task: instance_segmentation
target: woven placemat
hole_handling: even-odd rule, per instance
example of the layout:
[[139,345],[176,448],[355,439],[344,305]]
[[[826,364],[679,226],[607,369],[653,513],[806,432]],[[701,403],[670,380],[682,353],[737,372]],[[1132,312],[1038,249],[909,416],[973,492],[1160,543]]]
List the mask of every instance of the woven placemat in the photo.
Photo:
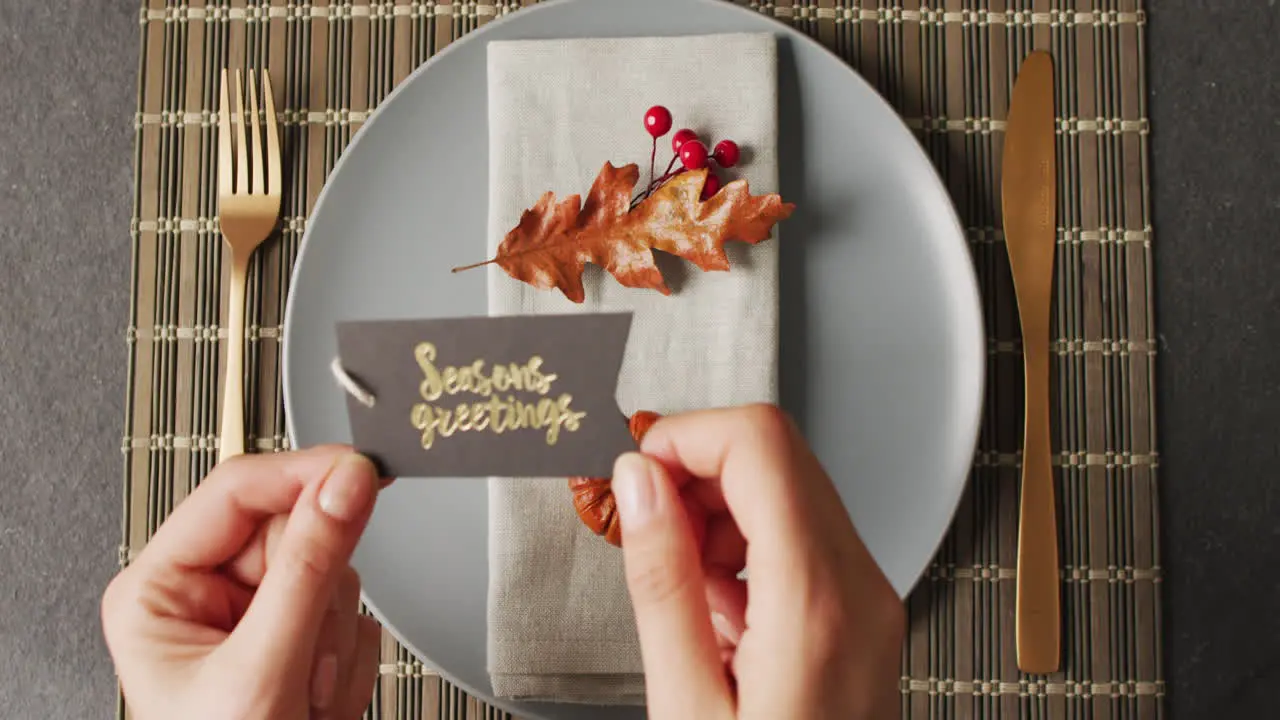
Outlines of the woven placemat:
[[[940,169],[966,226],[985,301],[990,358],[987,411],[969,488],[949,537],[910,601],[911,626],[903,657],[901,686],[903,718],[1163,718],[1153,378],[1154,353],[1144,54],[1145,14],[1138,0],[818,0],[745,4],[797,26],[846,58],[895,105]],[[266,453],[287,448],[279,373],[283,304],[308,213],[339,154],[379,101],[420,63],[465,33],[528,2],[438,2],[434,0],[218,2],[147,0],[142,8],[127,412],[125,425],[122,565],[134,557],[167,514],[200,480],[215,462],[224,272],[222,245],[217,229],[214,174],[216,83],[221,67],[269,67],[282,113],[287,179],[283,230],[253,260],[248,296],[249,446]],[[1063,671],[1050,676],[1022,676],[1015,665],[1013,619],[1021,397],[1020,353],[1014,299],[998,212],[1000,154],[1011,84],[1019,60],[1032,49],[1050,49],[1057,58],[1061,188],[1055,348],[1057,469],[1060,484],[1064,653]],[[406,720],[504,717],[434,675],[387,634],[378,689],[368,718]]]

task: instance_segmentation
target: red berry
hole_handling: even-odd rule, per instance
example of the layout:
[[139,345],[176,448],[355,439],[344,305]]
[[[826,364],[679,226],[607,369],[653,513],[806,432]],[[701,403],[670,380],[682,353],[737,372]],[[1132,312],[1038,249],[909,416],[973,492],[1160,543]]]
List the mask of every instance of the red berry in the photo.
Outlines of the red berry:
[[672,124],[672,117],[670,112],[667,108],[657,105],[652,107],[645,113],[644,120],[645,127],[649,134],[655,138],[661,137],[671,130]]
[[691,140],[698,140],[697,134],[690,129],[686,128],[677,131],[673,137],[672,142],[672,151],[678,153],[683,145],[683,144]]
[[704,183],[700,198],[704,201],[709,199],[717,193],[721,187],[721,181],[715,173],[709,171]]
[[738,162],[740,158],[740,150],[738,145],[734,142],[730,140],[722,140],[714,147],[714,159],[721,167],[728,168],[735,166]]
[[680,147],[679,154],[682,164],[686,169],[693,170],[704,168],[707,166],[708,156],[708,151],[704,144],[695,139],[687,141]]

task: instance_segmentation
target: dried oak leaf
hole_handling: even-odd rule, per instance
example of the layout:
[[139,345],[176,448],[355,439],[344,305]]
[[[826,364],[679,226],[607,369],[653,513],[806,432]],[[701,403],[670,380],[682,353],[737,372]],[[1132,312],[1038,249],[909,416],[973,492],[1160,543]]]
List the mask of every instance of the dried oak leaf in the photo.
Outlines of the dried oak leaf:
[[700,197],[708,170],[681,172],[631,209],[632,194],[640,173],[635,163],[618,168],[606,162],[583,202],[577,194],[557,203],[555,194],[547,191],[534,206],[523,213],[518,225],[506,235],[493,259],[483,264],[496,263],[514,278],[541,289],[559,288],[573,303],[585,300],[581,277],[587,262],[600,266],[626,287],[649,288],[670,294],[651,252],[656,249],[684,258],[705,271],[725,271],[730,268],[723,244],[731,240],[754,244],[769,238],[774,225],[791,214],[795,205],[783,202],[778,194],[751,196],[746,180],[732,181],[705,202]]
[[[616,503],[611,487],[611,478],[570,477],[568,482],[576,512],[583,523],[596,534],[601,536],[612,545],[620,547],[622,543],[622,532],[620,516],[617,512]],[[653,425],[660,417],[657,413],[642,410],[634,414],[629,421],[629,429],[633,438],[638,445]]]

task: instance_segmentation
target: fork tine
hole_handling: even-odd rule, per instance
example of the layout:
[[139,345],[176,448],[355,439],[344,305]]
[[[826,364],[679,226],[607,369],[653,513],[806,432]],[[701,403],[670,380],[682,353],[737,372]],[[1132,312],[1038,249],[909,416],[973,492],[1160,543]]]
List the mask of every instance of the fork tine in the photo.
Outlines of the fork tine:
[[266,70],[262,72],[262,82],[265,108],[267,155],[266,161],[268,170],[268,192],[277,195],[282,195],[281,178],[281,161],[279,142],[275,104],[270,76]]
[[218,141],[219,145],[218,190],[220,196],[228,196],[234,193],[232,156],[234,151],[230,127],[231,123],[231,107],[228,86],[228,75],[227,70],[223,69],[221,75],[221,82],[220,103],[218,117]]
[[251,125],[251,176],[252,178],[249,193],[262,194],[266,192],[263,170],[263,154],[262,139],[259,121],[259,106],[257,98],[257,90],[256,73],[250,70],[247,74],[248,80],[248,95],[249,113],[247,120]]
[[239,194],[246,194],[252,191],[248,183],[248,170],[249,162],[245,128],[244,97],[241,71],[237,70],[235,76],[235,92],[237,112],[236,132],[237,150],[237,182],[236,189]]

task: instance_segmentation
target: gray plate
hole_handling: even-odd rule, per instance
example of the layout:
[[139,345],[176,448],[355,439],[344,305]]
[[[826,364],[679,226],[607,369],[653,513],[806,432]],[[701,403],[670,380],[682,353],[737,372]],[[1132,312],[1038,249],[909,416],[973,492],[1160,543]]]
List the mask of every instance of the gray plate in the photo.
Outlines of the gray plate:
[[[486,314],[485,273],[449,274],[448,269],[485,255],[487,176],[485,42],[498,39],[696,34],[735,31],[772,31],[780,38],[781,191],[799,207],[783,227],[782,403],[795,415],[832,475],[862,537],[898,591],[905,595],[925,568],[948,527],[963,488],[979,428],[985,356],[979,296],[963,232],[940,180],[916,141],[887,104],[841,60],[805,36],[765,16],[716,0],[558,0],[499,20],[451,45],[400,86],[348,147],[317,204],[297,262],[285,323],[284,374],[290,438],[296,447],[350,440],[343,398],[331,380],[328,365],[335,352],[335,321]],[[486,609],[486,483],[462,479],[399,481],[383,497],[355,557],[369,605],[398,638],[444,675],[481,698],[492,698],[485,667]],[[528,718],[639,718],[641,711],[538,704],[496,703]]]

